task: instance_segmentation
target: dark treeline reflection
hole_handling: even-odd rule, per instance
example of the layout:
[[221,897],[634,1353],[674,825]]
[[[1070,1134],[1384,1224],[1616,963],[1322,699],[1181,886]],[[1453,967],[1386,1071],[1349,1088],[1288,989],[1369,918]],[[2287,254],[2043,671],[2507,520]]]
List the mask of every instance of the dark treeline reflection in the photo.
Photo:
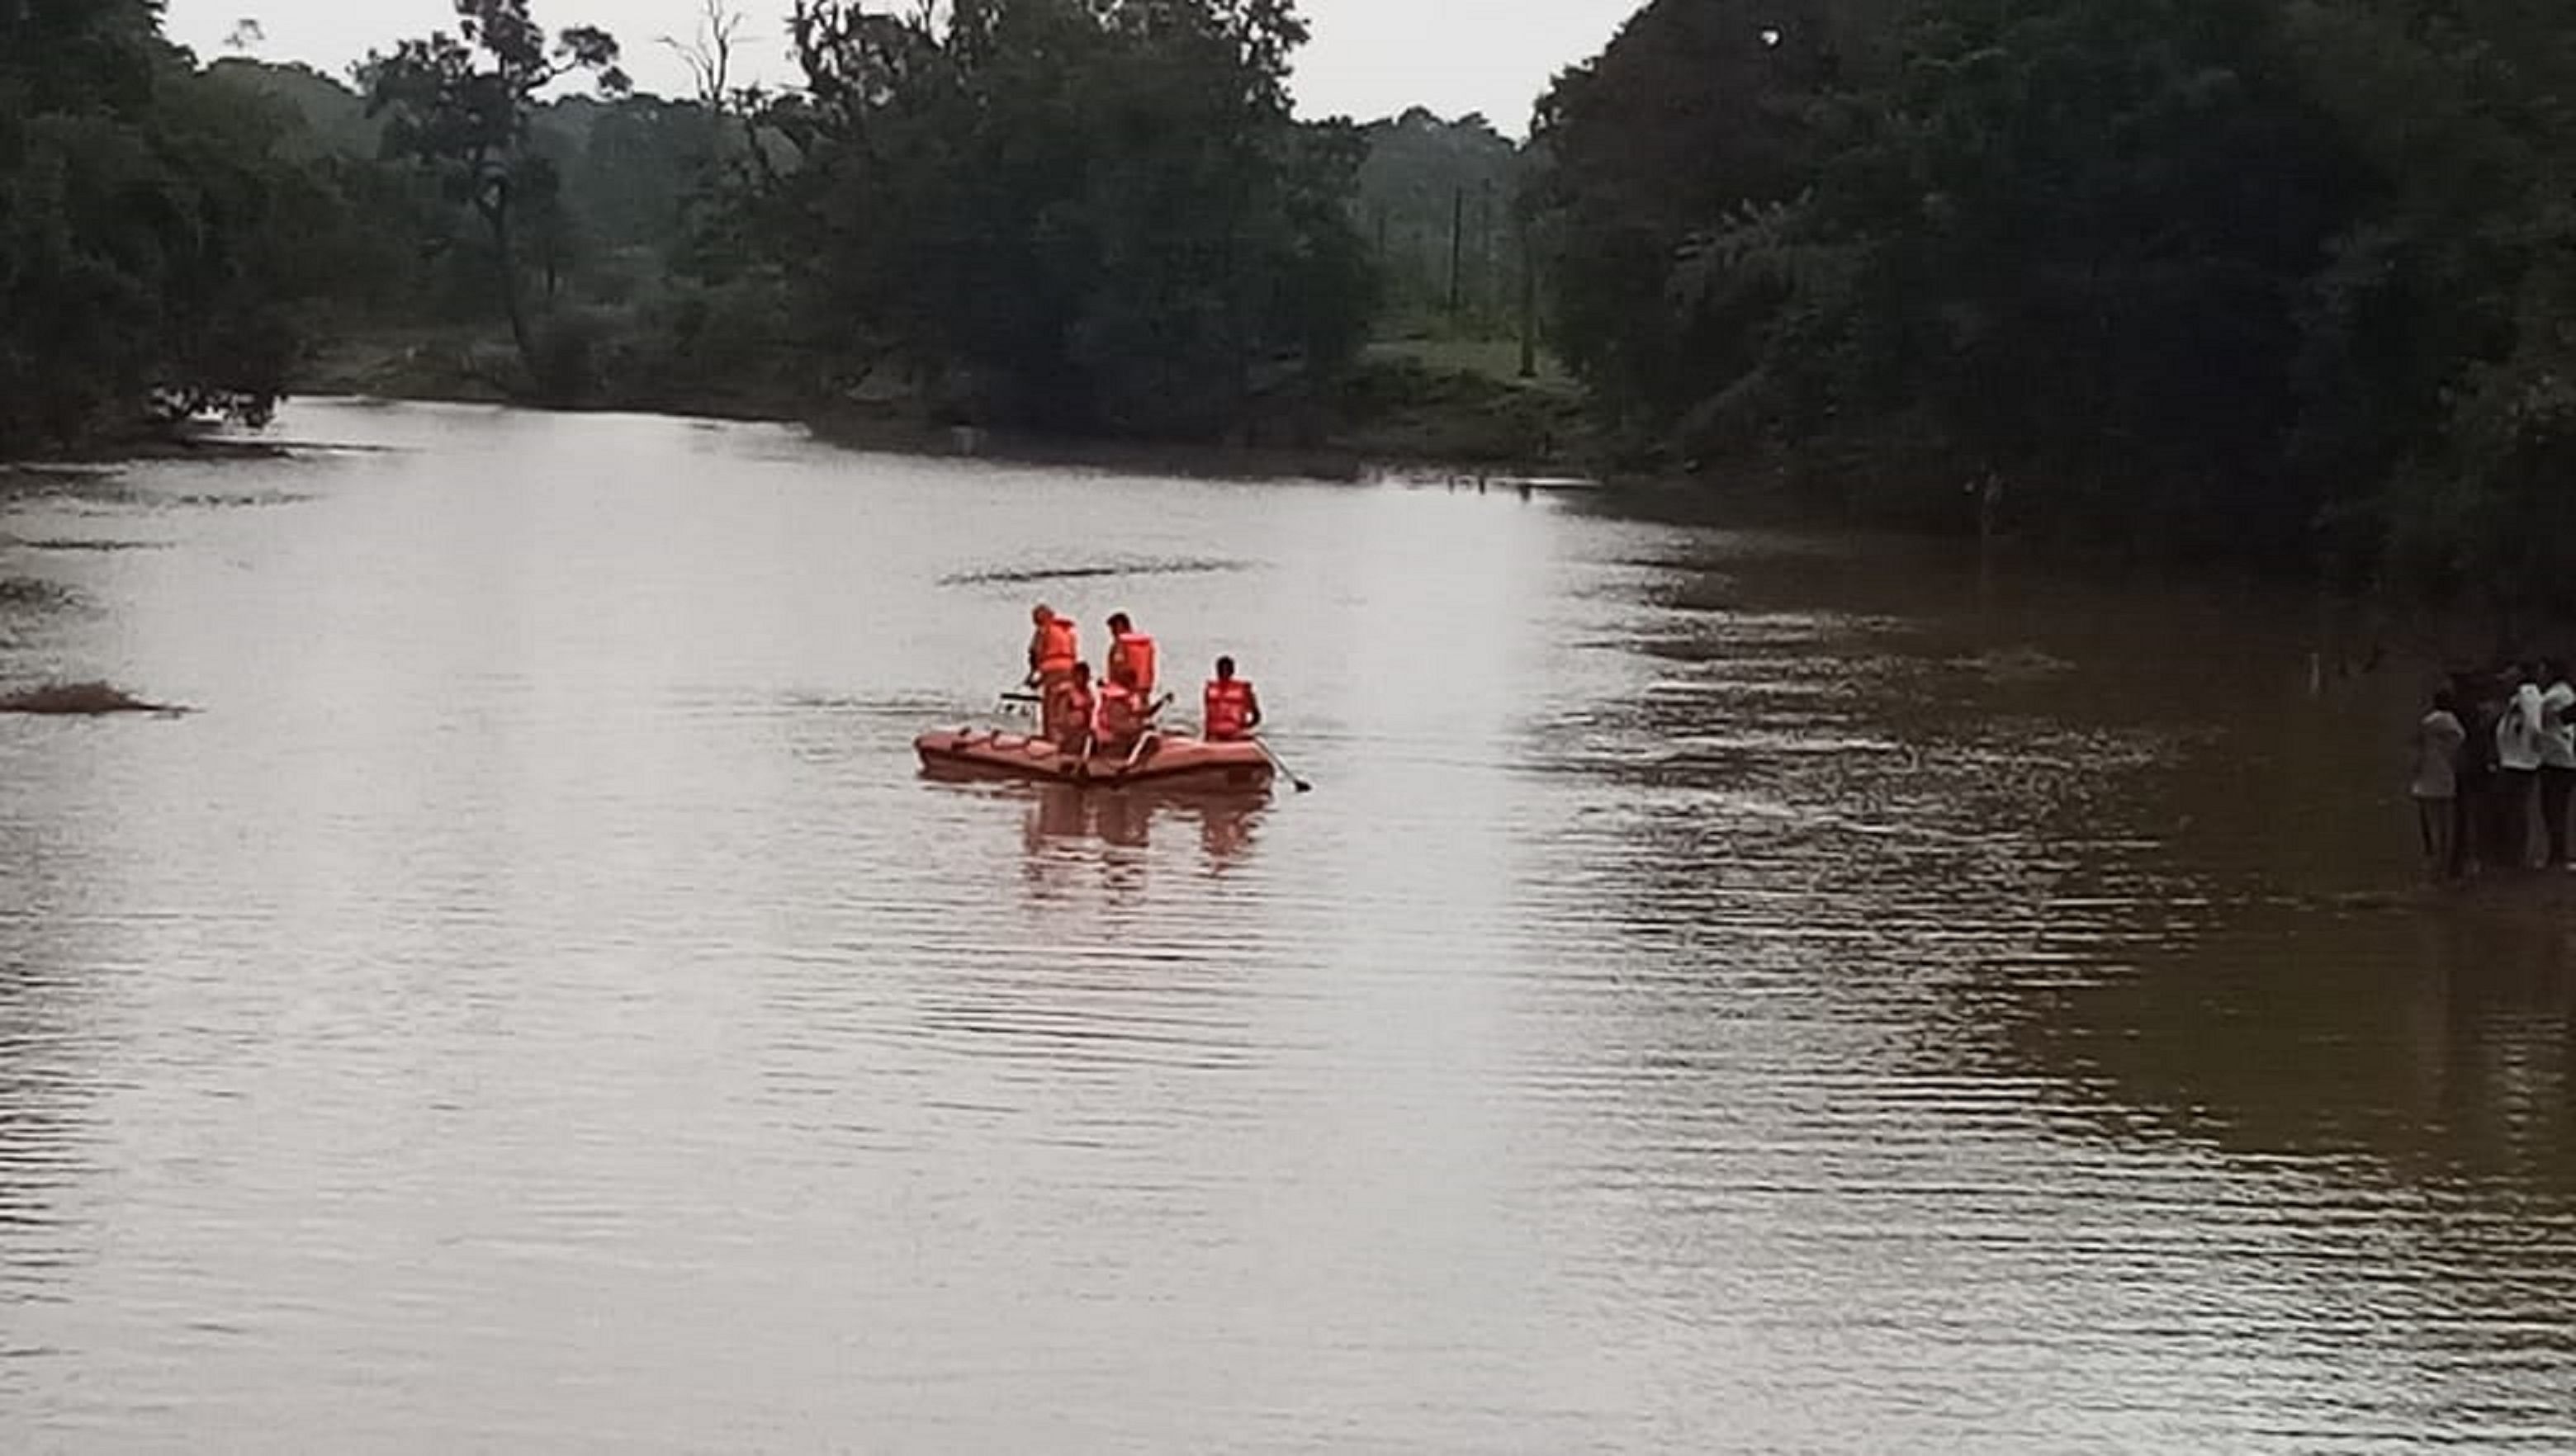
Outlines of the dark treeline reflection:
[[2499,916],[2490,908],[2420,921],[2383,915],[2321,916],[2314,906],[2235,906],[2218,924],[2142,953],[2140,970],[2039,997],[2013,1041],[2038,1064],[2108,1097],[2124,1119],[2142,1117],[2247,1154],[2366,1158],[2397,1183],[2542,1198],[2555,1218],[2576,1217],[2576,952],[2552,915]]

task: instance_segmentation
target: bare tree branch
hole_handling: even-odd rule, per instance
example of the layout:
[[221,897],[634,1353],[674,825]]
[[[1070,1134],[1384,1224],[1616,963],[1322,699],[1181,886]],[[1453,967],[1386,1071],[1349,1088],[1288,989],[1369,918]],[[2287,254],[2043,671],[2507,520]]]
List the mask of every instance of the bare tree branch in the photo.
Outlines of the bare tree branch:
[[722,0],[703,0],[703,11],[693,38],[686,43],[665,34],[658,41],[681,59],[691,73],[698,100],[711,111],[722,112],[732,103],[734,93],[731,84],[734,54],[744,35],[745,17]]

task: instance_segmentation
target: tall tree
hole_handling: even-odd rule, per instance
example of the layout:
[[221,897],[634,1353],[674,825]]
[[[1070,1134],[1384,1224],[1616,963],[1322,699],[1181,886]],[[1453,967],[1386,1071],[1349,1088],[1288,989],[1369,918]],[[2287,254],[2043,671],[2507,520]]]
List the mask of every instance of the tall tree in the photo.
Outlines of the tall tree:
[[2349,147],[2300,82],[2278,4],[2228,0],[1922,0],[1810,5],[1802,18],[1720,0],[1657,0],[1596,66],[1567,77],[1544,111],[1563,258],[1559,328],[1578,369],[1631,425],[1693,452],[1783,450],[1809,479],[1915,510],[1955,513],[1960,478],[2000,471],[2031,522],[2115,538],[2298,560],[2312,547],[2317,497],[2289,460],[2307,283],[2361,205],[2360,175]]
[[690,72],[695,98],[709,113],[721,113],[731,105],[737,93],[732,83],[737,48],[745,38],[743,15],[724,0],[704,0],[694,36],[686,41],[665,34],[659,42],[681,60]]
[[1287,62],[1306,32],[1287,0],[960,0],[945,15],[891,16],[840,0],[802,0],[792,20],[808,93],[770,114],[803,161],[770,200],[782,254],[812,301],[807,312],[849,340],[872,340],[956,385],[970,407],[1008,420],[1062,430],[1204,435],[1225,429],[1280,368],[1332,371],[1352,353],[1370,301],[1365,257],[1342,206],[1361,153],[1348,127],[1301,127],[1289,113]]
[[206,78],[161,37],[158,6],[142,0],[26,0],[0,7],[0,451],[38,440],[66,442],[132,421],[152,403],[167,415],[217,406],[256,417],[282,390],[297,342],[289,305],[312,288],[295,251],[321,200],[280,153],[292,119],[276,107]]
[[2481,606],[2500,627],[2535,611],[2576,610],[2576,388],[2576,211],[2564,185],[2576,165],[2576,16],[2539,0],[2314,0],[2288,8],[2303,76],[2367,163],[2367,211],[2339,238],[2311,287],[2300,379],[2304,397],[2297,458],[2327,500],[2327,543],[2346,574]]
[[620,95],[629,89],[615,38],[596,26],[565,28],[550,41],[530,13],[528,0],[455,0],[459,32],[402,41],[391,54],[373,53],[360,69],[371,113],[388,116],[387,154],[416,159],[441,170],[453,196],[469,207],[487,232],[496,266],[496,287],[527,376],[542,388],[553,386],[528,315],[517,233],[525,216],[550,208],[560,186],[555,167],[531,147],[531,123],[548,89],[574,75],[588,75],[603,94]]

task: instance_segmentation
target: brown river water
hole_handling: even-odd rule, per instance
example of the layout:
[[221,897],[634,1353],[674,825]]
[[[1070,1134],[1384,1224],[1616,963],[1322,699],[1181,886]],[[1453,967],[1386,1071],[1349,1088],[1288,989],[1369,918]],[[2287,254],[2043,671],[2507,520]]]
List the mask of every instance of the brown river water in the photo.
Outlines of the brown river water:
[[[0,1446],[12,1451],[2270,1452],[2576,1450],[2576,895],[2551,884],[2418,893],[2399,753],[2411,680],[2305,681],[2312,617],[2254,595],[1984,569],[1958,549],[1624,518],[1596,498],[1380,484],[1250,483],[844,453],[772,427],[314,402],[284,415],[291,461],[169,464],[0,484],[0,685],[102,676],[190,717],[0,720]],[[911,737],[989,714],[1041,595],[1086,622],[1133,611],[1191,689],[1219,650],[1241,657],[1309,794],[1246,806],[925,782]]]

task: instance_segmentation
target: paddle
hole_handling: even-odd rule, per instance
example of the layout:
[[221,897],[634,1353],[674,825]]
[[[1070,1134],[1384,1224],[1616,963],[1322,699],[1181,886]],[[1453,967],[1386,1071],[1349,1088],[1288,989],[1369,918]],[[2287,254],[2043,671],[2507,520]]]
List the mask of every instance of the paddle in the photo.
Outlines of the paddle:
[[1140,735],[1125,761],[1112,777],[1112,784],[1122,783],[1137,766],[1151,748],[1158,744],[1161,735],[1149,729]]
[[1304,794],[1313,792],[1313,785],[1297,775],[1263,739],[1256,736],[1251,739],[1261,750],[1279,772],[1288,778],[1297,793]]
[[1147,725],[1139,734],[1125,761],[1113,777],[1112,783],[1123,782],[1128,775],[1159,742],[1161,734],[1150,726],[1152,720],[1175,700],[1172,694],[1166,695],[1150,704],[1141,717]]

